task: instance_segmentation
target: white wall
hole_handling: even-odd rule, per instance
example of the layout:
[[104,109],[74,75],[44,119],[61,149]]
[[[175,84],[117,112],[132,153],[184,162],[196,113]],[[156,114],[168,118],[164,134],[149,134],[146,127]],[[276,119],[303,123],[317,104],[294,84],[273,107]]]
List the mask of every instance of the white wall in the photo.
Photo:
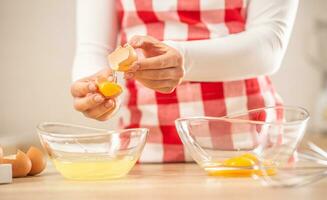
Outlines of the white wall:
[[314,30],[315,19],[322,18],[327,20],[327,15],[326,11],[327,5],[327,1],[323,0],[300,0],[300,4],[293,32],[289,45],[289,47],[280,70],[272,78],[277,89],[285,101],[285,104],[302,106],[306,108],[313,114],[315,104],[322,85],[322,73],[309,61],[308,56],[309,49],[308,49]]
[[[73,0],[31,0],[27,1],[11,0],[0,0],[0,89],[1,93],[0,104],[0,145],[10,145],[9,143],[21,144],[36,141],[35,126],[41,121],[54,121],[69,122],[100,127],[112,127],[116,120],[112,120],[105,123],[101,123],[86,119],[72,109],[72,100],[69,93],[70,77],[71,66],[74,52],[74,17],[75,13]],[[325,15],[323,8],[327,8],[327,2],[323,0],[301,0],[300,7],[293,36],[285,59],[282,68],[273,78],[278,90],[288,105],[300,105],[312,111],[320,85],[320,73],[311,66],[305,59],[304,54],[306,39],[312,26],[313,20],[317,15],[321,16]]]
[[27,1],[11,0],[0,0],[0,89],[1,93],[0,104],[0,143],[4,146],[11,145],[7,143],[15,143],[20,144],[37,141],[35,128],[38,123],[45,121],[52,121],[71,122],[81,124],[96,126],[110,126],[111,122],[104,124],[87,119],[72,109],[72,101],[69,90],[71,66],[74,53],[74,37],[75,3],[71,0],[31,0]]

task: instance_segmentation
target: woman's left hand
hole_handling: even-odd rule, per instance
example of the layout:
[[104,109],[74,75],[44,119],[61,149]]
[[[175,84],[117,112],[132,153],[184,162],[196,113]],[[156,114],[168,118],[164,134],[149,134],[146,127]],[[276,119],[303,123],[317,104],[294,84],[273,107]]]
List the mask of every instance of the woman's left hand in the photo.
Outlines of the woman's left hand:
[[125,73],[125,78],[128,79],[134,78],[147,87],[159,92],[164,93],[169,93],[173,92],[176,87],[182,82],[185,72],[183,64],[183,57],[177,50],[154,38],[149,36],[135,36],[128,42],[132,47],[142,49],[143,53],[145,57],[133,63],[130,70]]

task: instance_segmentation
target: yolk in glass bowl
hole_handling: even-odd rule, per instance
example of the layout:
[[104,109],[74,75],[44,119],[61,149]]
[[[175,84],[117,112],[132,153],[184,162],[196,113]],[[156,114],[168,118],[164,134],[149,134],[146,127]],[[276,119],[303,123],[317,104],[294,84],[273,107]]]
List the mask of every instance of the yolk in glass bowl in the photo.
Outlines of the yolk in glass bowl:
[[[263,165],[266,169],[256,169],[254,168],[259,162],[258,158],[254,155],[249,153],[247,153],[240,156],[230,158],[222,162],[218,162],[217,161],[216,166],[205,167],[205,169],[208,173],[208,174],[212,176],[233,177],[248,177],[254,175],[263,176],[261,175],[266,175],[271,176],[276,174],[276,168],[275,168],[273,163],[269,162],[264,162]],[[241,168],[244,167],[244,169]]]

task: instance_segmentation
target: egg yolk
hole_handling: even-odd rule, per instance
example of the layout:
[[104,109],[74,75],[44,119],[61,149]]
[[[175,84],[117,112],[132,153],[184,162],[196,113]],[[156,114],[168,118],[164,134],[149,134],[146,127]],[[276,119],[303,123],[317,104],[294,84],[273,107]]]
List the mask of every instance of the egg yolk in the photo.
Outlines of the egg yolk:
[[119,85],[115,83],[107,81],[103,81],[103,82],[97,84],[99,89],[100,93],[106,97],[115,97],[122,93],[122,87]]
[[[205,169],[208,171],[209,175],[215,176],[234,177],[248,177],[253,175],[257,175],[261,176],[266,175],[271,176],[276,174],[277,172],[276,168],[274,167],[273,163],[268,162],[264,162],[265,169],[254,169],[250,168],[253,167],[259,162],[258,158],[255,155],[248,153],[242,155],[241,156],[233,157],[222,162],[218,163],[217,162],[218,166],[214,167],[209,167]],[[249,169],[241,169],[243,168],[237,169],[227,169],[225,168],[228,167],[249,167]],[[226,167],[224,168],[219,168],[219,166],[224,167]]]
[[246,153],[242,155],[243,156],[240,156],[248,159],[256,163],[260,162],[259,161],[257,157],[253,154],[249,153]]
[[255,165],[255,162],[249,158],[242,156],[238,157],[231,158],[229,159],[224,161],[223,164],[224,166],[233,167],[251,167]]

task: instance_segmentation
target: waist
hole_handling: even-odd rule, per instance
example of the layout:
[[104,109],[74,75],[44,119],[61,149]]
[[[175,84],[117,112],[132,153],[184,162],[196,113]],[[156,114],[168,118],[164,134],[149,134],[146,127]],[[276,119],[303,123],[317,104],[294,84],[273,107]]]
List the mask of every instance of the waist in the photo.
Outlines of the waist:
[[179,102],[201,101],[205,100],[216,99],[220,99],[244,96],[263,95],[266,93],[274,93],[275,91],[273,86],[269,77],[265,76],[242,80],[221,82],[201,82],[185,81],[180,84],[175,90],[175,91],[169,94],[164,94],[156,92],[155,91],[145,87],[139,83],[132,80],[127,81],[126,84],[129,93],[138,94],[139,99],[137,104],[151,104],[154,102],[150,99],[156,99],[167,100],[169,103],[169,100],[179,100]]

